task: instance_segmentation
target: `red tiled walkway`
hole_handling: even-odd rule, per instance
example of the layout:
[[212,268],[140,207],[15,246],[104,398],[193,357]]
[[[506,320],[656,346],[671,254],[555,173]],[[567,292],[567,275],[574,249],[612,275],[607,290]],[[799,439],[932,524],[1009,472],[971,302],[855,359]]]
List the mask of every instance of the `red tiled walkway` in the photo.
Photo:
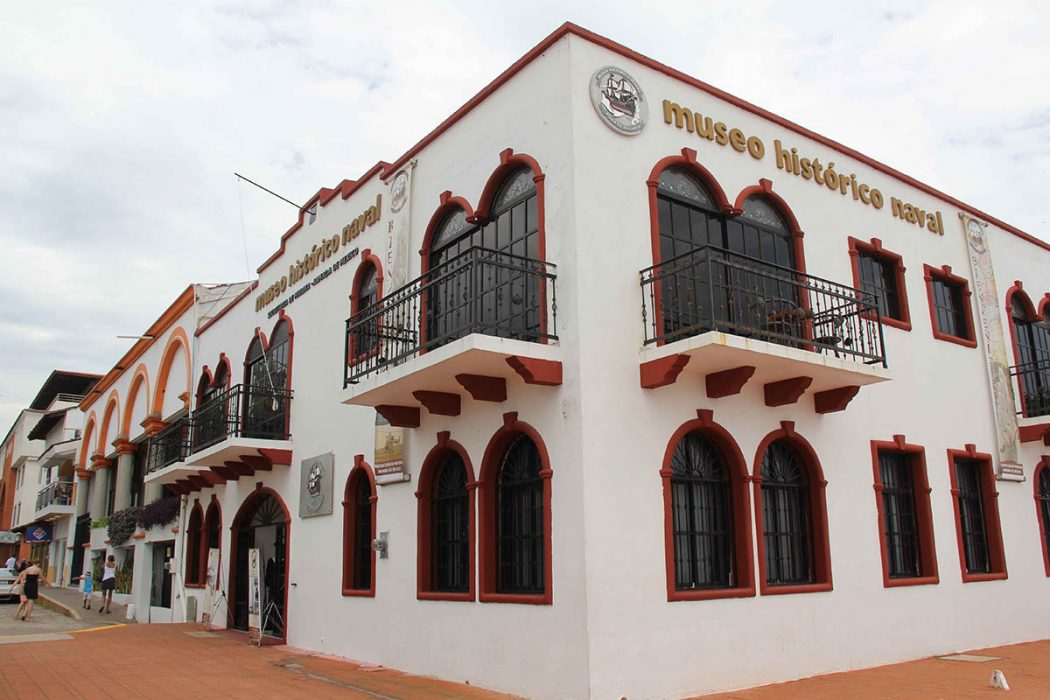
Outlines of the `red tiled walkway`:
[[415,700],[447,698],[487,700],[512,697],[454,683],[405,674],[393,670],[364,668],[351,662],[321,658],[278,647],[256,648],[226,635],[190,636],[201,629],[195,624],[172,625],[137,625],[72,633],[69,640],[0,645],[0,698],[53,699],[113,699],[184,700],[188,698],[250,699],[254,700],[303,698],[357,700]]

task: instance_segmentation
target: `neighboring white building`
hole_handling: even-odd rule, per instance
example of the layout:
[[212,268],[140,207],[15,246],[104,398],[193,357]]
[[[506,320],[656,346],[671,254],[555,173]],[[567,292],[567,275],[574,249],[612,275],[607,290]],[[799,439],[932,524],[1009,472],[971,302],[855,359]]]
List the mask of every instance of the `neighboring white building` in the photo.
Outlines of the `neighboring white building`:
[[[91,482],[90,515],[131,506],[138,474],[146,504],[167,490],[182,497],[178,524],[141,530],[117,550],[134,558],[132,594],[140,619],[202,619],[244,630],[248,625],[248,550],[260,549],[261,612],[275,603],[263,631],[299,647],[540,698],[674,698],[1050,635],[1050,447],[1050,246],[843,146],[577,27],[566,24],[405,154],[314,196],[252,285],[189,287],[83,402],[84,440],[78,465]],[[206,585],[211,548],[219,550],[216,593]],[[113,548],[99,529],[90,536],[94,557]],[[116,484],[110,508],[100,483]]]

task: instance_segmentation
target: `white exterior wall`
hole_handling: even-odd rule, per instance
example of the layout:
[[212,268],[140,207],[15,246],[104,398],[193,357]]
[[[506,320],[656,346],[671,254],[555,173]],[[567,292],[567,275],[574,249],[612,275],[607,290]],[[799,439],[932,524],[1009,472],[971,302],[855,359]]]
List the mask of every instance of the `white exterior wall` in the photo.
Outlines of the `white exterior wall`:
[[[962,584],[946,450],[970,443],[994,455],[996,446],[983,348],[971,349],[932,338],[922,265],[951,265],[956,274],[972,278],[958,209],[793,132],[573,36],[573,103],[577,233],[581,266],[579,283],[591,304],[579,321],[582,390],[587,498],[586,533],[591,697],[663,698],[752,685],[975,647],[1047,637],[1050,603],[1033,508],[1031,483],[997,482],[1009,580]],[[845,412],[817,415],[809,394],[792,406],[765,407],[760,384],[749,383],[737,397],[707,399],[701,374],[684,373],[674,385],[652,390],[639,389],[638,368],[642,336],[638,272],[652,264],[647,178],[659,159],[680,154],[682,147],[696,148],[698,161],[715,176],[732,204],[738,192],[766,177],[791,207],[803,232],[808,273],[852,286],[847,237],[881,238],[886,248],[904,256],[912,330],[884,329],[892,381],[863,388]],[[833,592],[703,601],[666,602],[661,464],[670,436],[700,408],[709,408],[737,442],[753,474],[759,441],[787,419],[816,448],[826,480]],[[940,584],[884,589],[869,440],[891,441],[894,433],[925,446]],[[641,84],[650,102],[650,121],[643,133],[630,139],[605,128],[590,105],[586,85],[594,71],[609,63],[628,70]],[[881,212],[776,168],[774,138],[882,190],[887,200]],[[662,100],[666,98],[763,139],[767,152],[760,161],[663,123]],[[1034,289],[1050,288],[1048,253],[1003,232],[993,240],[1001,297],[1014,277],[1026,277]],[[890,195],[943,214],[946,232],[942,237],[891,216]],[[1039,449],[1026,447],[1025,468],[1030,477]]]

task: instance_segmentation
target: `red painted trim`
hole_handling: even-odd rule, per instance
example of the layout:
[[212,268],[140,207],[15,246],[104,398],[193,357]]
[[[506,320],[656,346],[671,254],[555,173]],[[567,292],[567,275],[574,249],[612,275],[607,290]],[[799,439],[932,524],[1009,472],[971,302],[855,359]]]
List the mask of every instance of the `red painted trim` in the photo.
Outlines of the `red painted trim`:
[[199,410],[201,404],[203,403],[203,397],[207,389],[211,386],[214,381],[212,373],[208,366],[204,365],[197,385],[197,389],[195,397],[196,401],[196,406]]
[[199,328],[195,331],[194,336],[198,337],[244,299],[248,297],[258,286],[259,282],[255,280],[232,300],[229,304],[222,308],[216,315],[211,318]]
[[[759,590],[762,595],[772,595],[830,591],[833,587],[826,500],[826,481],[818,458],[810,443],[794,431],[794,423],[790,421],[781,421],[781,429],[768,434],[760,443],[756,453],[752,475],[756,538],[758,546]],[[807,482],[809,489],[811,523],[813,583],[801,585],[771,585],[767,583],[761,469],[764,455],[768,447],[776,440],[785,440],[798,451],[802,464],[808,469]]]
[[231,387],[232,373],[232,365],[225,353],[220,353],[219,360],[216,364],[216,371],[212,381],[212,385],[224,384],[225,388]]
[[[1039,311],[1036,310],[1027,294],[1023,290],[1023,282],[1016,280],[1006,293],[1005,308],[1007,323],[1009,330],[1012,350],[1016,365],[1022,364],[1017,339],[1015,324],[1012,311],[1012,304],[1015,294],[1025,308],[1025,313],[1028,321],[1035,323],[1043,320],[1042,311],[1048,297],[1044,297],[1041,302]],[[1025,400],[1025,393],[1022,378],[1019,374],[1016,378],[1017,388],[1016,393],[1020,404],[1023,417],[1029,417]],[[1037,435],[1032,439],[1039,439]]]
[[[961,576],[963,583],[1006,579],[1008,575],[1005,559],[998,503],[999,494],[995,485],[993,462],[990,454],[976,452],[974,444],[966,444],[964,450],[947,449],[947,456],[956,529]],[[959,503],[959,490],[956,477],[955,463],[956,459],[967,459],[982,463],[980,470],[982,504],[984,516],[990,573],[968,573],[966,569],[963,534]]]
[[[552,472],[548,451],[539,433],[529,424],[519,421],[516,412],[504,413],[504,424],[491,438],[485,450],[479,480],[479,510],[480,590],[479,601],[484,602],[550,605],[553,600],[552,559]],[[540,475],[543,482],[544,535],[544,592],[540,594],[505,594],[497,591],[496,529],[496,483],[502,460],[513,440],[521,435],[527,436],[536,446],[542,465]]]
[[[365,247],[360,254],[360,261],[355,273],[352,283],[350,301],[350,314],[352,319],[360,310],[361,285],[365,274],[370,267],[376,269],[376,300],[377,304],[383,297],[383,283],[384,275],[381,259],[373,253],[371,249]],[[349,363],[353,365],[361,362],[380,353],[381,349],[378,343],[375,349],[369,353],[358,354],[354,342],[356,338],[348,335],[348,350],[347,357],[352,358]]]
[[206,585],[207,579],[207,565],[209,548],[208,536],[210,531],[213,527],[219,534],[219,547],[221,553],[221,509],[216,495],[213,493],[209,504],[202,522],[198,549],[199,573],[199,582],[202,587]]
[[[951,267],[946,265],[938,269],[924,263],[924,272],[932,333],[934,338],[971,348],[976,348],[977,344],[972,309],[970,300],[971,296],[968,280],[952,273]],[[932,283],[935,278],[962,287],[962,302],[964,306],[964,316],[969,338],[958,337],[940,331],[937,324]]]
[[[747,465],[739,446],[726,429],[713,421],[713,412],[708,409],[697,410],[697,418],[681,425],[671,437],[666,448],[660,472],[663,487],[664,537],[667,601],[704,600],[724,598],[753,597],[756,593],[752,544],[751,516],[747,485],[749,479]],[[733,569],[738,577],[737,586],[720,589],[678,590],[675,585],[675,569],[672,488],[672,460],[679,442],[687,435],[697,431],[717,446],[728,463],[730,473],[733,510],[732,524],[734,540],[733,546],[734,564]]]
[[1040,539],[1045,572],[1047,577],[1050,577],[1050,533],[1048,533],[1040,510],[1041,506],[1041,500],[1039,490],[1039,479],[1043,470],[1050,470],[1050,455],[1044,455],[1036,467],[1033,474],[1033,491],[1036,507],[1036,514],[1040,535]]
[[540,359],[521,356],[510,356],[505,359],[509,366],[517,372],[527,384],[547,386],[557,386],[562,384],[563,378],[563,370],[561,361]]
[[[203,587],[203,583],[200,568],[200,559],[199,555],[201,538],[203,537],[203,511],[198,500],[196,498],[187,523],[187,535],[188,541],[186,547],[184,580],[187,587]],[[192,570],[190,564],[196,562],[196,570]]]
[[821,414],[843,411],[860,390],[860,386],[853,385],[822,391],[814,394],[814,406],[816,413]]
[[420,410],[418,406],[413,406],[391,405],[385,404],[376,406],[375,410],[387,420],[391,426],[397,427],[418,428],[420,424]]
[[690,360],[690,356],[683,354],[675,354],[642,363],[639,367],[640,387],[646,389],[652,389],[673,384]]
[[458,210],[463,210],[467,222],[473,225],[477,224],[478,220],[474,210],[466,199],[460,196],[453,196],[450,191],[443,191],[439,197],[439,206],[432,215],[425,229],[423,239],[419,253],[421,257],[421,273],[424,274],[429,271],[429,255],[433,238],[441,224],[452,214]]
[[[476,596],[476,519],[475,494],[477,483],[474,471],[466,449],[459,443],[449,439],[449,432],[442,432],[437,434],[437,443],[426,456],[420,469],[419,488],[416,492],[417,502],[417,600],[475,601]],[[432,516],[431,505],[434,481],[437,469],[449,452],[454,452],[462,459],[467,475],[468,505],[468,571],[469,587],[467,592],[440,592],[432,590]]]
[[708,398],[720,398],[739,394],[744,386],[754,374],[757,369],[753,366],[742,366],[705,375],[705,387]]
[[763,388],[765,406],[774,407],[796,403],[812,383],[813,377],[801,376],[777,381],[765,384]]
[[377,506],[378,498],[375,478],[373,469],[364,459],[362,453],[354,456],[354,465],[347,479],[344,491],[343,508],[343,534],[342,587],[342,595],[349,597],[374,597],[376,589],[376,552],[370,548],[370,584],[368,589],[358,589],[353,587],[353,575],[356,516],[353,493],[360,479],[366,479],[371,490],[371,530],[369,540],[375,540],[377,528]]
[[[930,494],[924,446],[907,444],[904,435],[895,435],[892,442],[871,440],[870,444],[872,459],[874,491],[876,500],[878,533],[883,576],[883,584],[885,588],[939,583],[939,575],[935,544]],[[885,535],[886,523],[882,494],[883,488],[879,463],[879,452],[897,453],[908,455],[910,459],[916,521],[919,542],[921,571],[919,577],[891,578],[889,573],[888,554]]]
[[475,400],[491,402],[502,402],[507,400],[506,379],[498,377],[470,374],[457,374],[454,379],[467,390]]
[[[291,519],[290,511],[278,492],[268,487],[263,487],[260,482],[253,492],[245,498],[237,512],[230,526],[231,536],[230,552],[237,552],[239,532],[243,523],[253,515],[257,502],[267,495],[272,496],[278,503],[284,515],[285,533],[284,599],[283,604],[284,623],[282,641],[287,642],[289,625],[288,592],[290,587]],[[236,556],[229,556],[228,600],[231,606],[236,599]]]
[[[853,287],[861,290],[861,280],[859,266],[859,255],[864,254],[892,264],[894,269],[895,286],[899,302],[901,319],[896,319],[880,315],[880,319],[884,325],[907,331],[912,329],[905,274],[906,270],[902,256],[884,248],[880,239],[873,237],[869,243],[851,236],[847,238],[853,281]],[[869,313],[864,317],[872,318]]]
[[430,414],[449,416],[458,416],[461,412],[461,396],[458,394],[445,392],[422,390],[413,391],[413,397],[426,407]]
[[96,452],[104,456],[109,453],[108,448],[109,428],[114,417],[119,423],[120,413],[120,401],[118,392],[115,388],[110,393],[107,399],[100,428]]
[[171,331],[162,355],[150,413],[160,418],[164,418],[163,411],[163,405],[171,369],[180,346],[185,357],[186,379],[185,392],[191,391],[191,374],[190,345],[186,334],[182,327],[176,327]]

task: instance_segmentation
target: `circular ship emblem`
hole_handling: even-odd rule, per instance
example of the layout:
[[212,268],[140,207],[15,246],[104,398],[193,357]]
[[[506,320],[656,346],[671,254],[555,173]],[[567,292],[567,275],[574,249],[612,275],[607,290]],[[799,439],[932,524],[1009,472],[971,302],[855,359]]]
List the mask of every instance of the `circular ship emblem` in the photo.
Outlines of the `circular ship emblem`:
[[590,82],[589,92],[593,107],[605,123],[614,130],[625,135],[635,135],[641,132],[648,120],[648,104],[638,83],[627,73],[621,69],[611,66],[607,66],[596,71]]
[[976,220],[970,219],[967,225],[967,230],[970,246],[978,253],[984,253],[986,249],[984,230],[983,226]]
[[395,177],[391,184],[391,204],[390,209],[392,213],[397,213],[402,209],[407,200],[408,174],[402,170]]
[[312,513],[318,512],[324,503],[323,482],[323,472],[321,464],[315,462],[308,472],[306,488],[308,498],[306,505],[308,511]]

